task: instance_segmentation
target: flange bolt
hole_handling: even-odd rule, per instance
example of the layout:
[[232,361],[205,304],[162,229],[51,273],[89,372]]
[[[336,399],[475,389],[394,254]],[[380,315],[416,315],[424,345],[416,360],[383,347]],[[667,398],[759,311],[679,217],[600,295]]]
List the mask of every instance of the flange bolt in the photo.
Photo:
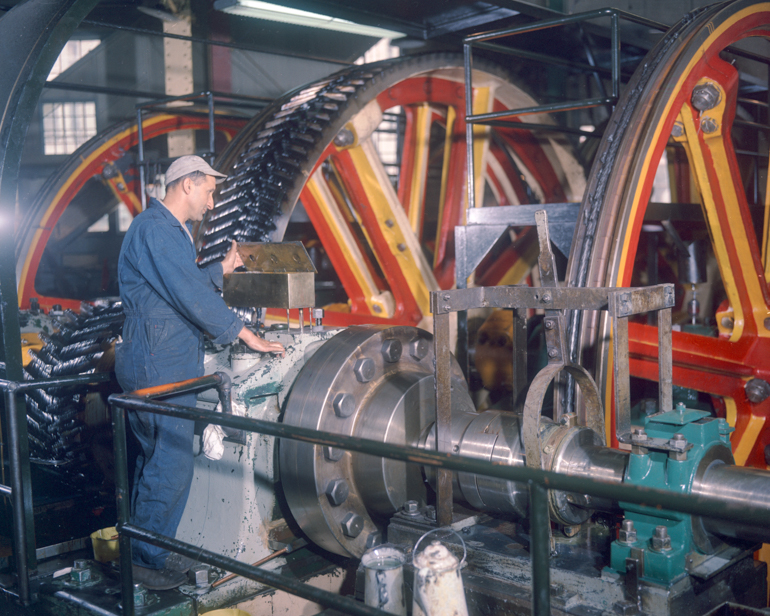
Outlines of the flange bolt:
[[340,393],[334,398],[333,405],[335,413],[338,417],[345,418],[353,414],[355,410],[355,402],[353,396],[348,393]]
[[651,539],[651,545],[652,549],[659,552],[671,550],[671,540],[666,527],[667,526],[661,525],[656,527],[653,535]]
[[375,366],[374,361],[370,358],[362,358],[357,360],[354,366],[354,372],[358,381],[364,383],[369,382],[375,376]]
[[692,97],[691,99],[693,107],[700,111],[704,111],[716,107],[720,100],[720,91],[712,84],[706,83],[697,85],[693,88]]
[[622,522],[618,537],[618,542],[628,544],[636,543],[637,539],[637,533],[632,519],[624,519]]
[[419,338],[412,341],[409,346],[410,354],[413,358],[419,361],[426,357],[430,349],[430,345],[428,341],[422,338]]
[[364,525],[363,517],[351,512],[342,520],[342,531],[344,535],[350,538],[356,538],[362,532]]
[[744,385],[746,395],[750,402],[754,403],[758,403],[762,402],[770,396],[770,384],[763,379],[753,378]]
[[393,363],[397,362],[400,358],[402,353],[402,345],[401,340],[395,339],[384,340],[382,347],[382,354],[386,362]]
[[419,515],[419,505],[417,501],[413,500],[407,500],[403,505],[404,513],[410,516],[415,516]]
[[346,481],[342,479],[334,479],[328,483],[325,492],[330,502],[334,506],[338,506],[344,503],[347,499],[349,495],[349,487]]

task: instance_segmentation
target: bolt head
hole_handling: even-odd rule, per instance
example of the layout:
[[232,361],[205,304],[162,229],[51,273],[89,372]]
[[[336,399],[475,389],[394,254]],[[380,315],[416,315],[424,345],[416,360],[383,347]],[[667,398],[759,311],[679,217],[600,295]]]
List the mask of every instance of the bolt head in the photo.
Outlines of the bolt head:
[[404,512],[410,515],[414,515],[419,513],[419,505],[417,501],[413,500],[408,500],[403,504],[403,508]]
[[382,533],[378,530],[369,533],[366,540],[366,548],[369,549],[381,545],[383,541]]
[[543,303],[547,303],[551,302],[552,298],[551,294],[549,293],[544,293],[542,296],[542,301]]
[[579,532],[581,528],[581,525],[569,525],[563,527],[563,532],[566,537],[570,538],[576,536]]
[[356,538],[362,532],[364,525],[364,521],[362,517],[352,512],[346,515],[342,522],[342,531],[344,535],[350,538]]
[[412,341],[409,346],[409,350],[411,357],[419,361],[423,359],[428,355],[430,348],[430,344],[427,340],[422,338],[419,338]]
[[385,361],[389,363],[395,363],[400,359],[402,352],[402,344],[400,340],[396,339],[388,339],[383,342],[382,349],[382,354]]
[[425,514],[426,518],[432,521],[436,521],[437,515],[436,510],[434,506],[427,506],[425,509]]
[[719,126],[716,120],[708,116],[702,117],[701,124],[700,124],[702,132],[705,134],[712,134],[718,130]]
[[666,551],[671,550],[671,540],[666,526],[657,526],[650,541],[652,549],[656,551]]
[[558,350],[551,348],[553,349],[548,350],[548,357],[551,358],[556,358],[558,355]]
[[355,136],[352,131],[344,127],[334,138],[334,144],[339,147],[346,147],[354,144],[355,140]]
[[344,479],[335,479],[328,482],[325,492],[330,503],[334,506],[338,506],[344,503],[347,499],[349,495],[349,487],[347,483]]
[[189,569],[188,576],[191,582],[198,588],[204,588],[210,586],[209,577],[209,567],[206,565],[197,565]]
[[407,247],[406,246],[404,243],[401,243],[397,244],[397,249],[401,252],[405,251]]
[[764,319],[764,326],[766,330],[770,331],[770,317],[768,317]]
[[344,455],[345,451],[342,449],[324,446],[323,450],[324,454],[324,458],[328,461],[335,462],[339,461]]
[[767,399],[770,395],[770,384],[763,379],[753,378],[746,383],[744,387],[746,395],[750,402],[755,403],[760,403]]
[[626,544],[632,544],[637,542],[637,532],[632,525],[630,529],[627,530],[622,527],[619,531],[618,538],[618,542]]
[[720,322],[723,328],[728,329],[732,329],[734,326],[734,320],[731,318],[726,316],[722,318]]
[[354,365],[354,372],[358,381],[364,383],[371,381],[375,374],[375,366],[374,361],[370,358],[359,358]]
[[70,580],[78,584],[82,584],[89,581],[91,578],[91,572],[90,568],[73,568],[70,574]]
[[717,106],[721,97],[719,89],[710,83],[696,85],[693,89],[691,100],[693,105],[697,110],[702,111],[708,110]]
[[385,220],[385,224],[388,228],[392,228],[394,225],[395,224],[393,220],[391,219],[387,219]]
[[675,433],[671,439],[669,439],[669,443],[672,447],[676,447],[678,449],[683,449],[687,445],[687,441],[683,435],[679,433]]
[[544,321],[544,325],[547,330],[552,330],[555,326],[554,320],[548,319]]
[[349,417],[355,410],[355,401],[352,395],[348,393],[338,393],[334,399],[333,406],[335,413],[338,417],[343,418]]
[[684,128],[682,123],[677,121],[672,128],[672,133],[671,131],[672,136],[676,138],[681,137],[684,133]]

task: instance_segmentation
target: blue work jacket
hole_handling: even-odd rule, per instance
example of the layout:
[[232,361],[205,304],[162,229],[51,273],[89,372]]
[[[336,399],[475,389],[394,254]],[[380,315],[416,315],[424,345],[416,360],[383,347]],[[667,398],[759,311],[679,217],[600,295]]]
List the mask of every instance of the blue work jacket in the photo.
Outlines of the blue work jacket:
[[124,239],[119,256],[118,272],[120,292],[126,317],[122,339],[116,346],[116,375],[124,392],[202,376],[204,356],[204,331],[218,344],[230,343],[236,339],[244,324],[227,306],[217,291],[222,286],[223,272],[221,262],[200,269],[195,262],[196,254],[190,237],[181,224],[159,200],[151,199],[148,208],[134,219]]

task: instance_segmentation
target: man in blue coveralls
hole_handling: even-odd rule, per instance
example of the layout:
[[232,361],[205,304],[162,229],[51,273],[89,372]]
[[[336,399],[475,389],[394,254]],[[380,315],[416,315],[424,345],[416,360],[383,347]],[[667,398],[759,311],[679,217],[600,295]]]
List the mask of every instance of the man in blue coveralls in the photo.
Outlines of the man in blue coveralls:
[[[197,267],[190,222],[201,221],[207,211],[213,207],[213,194],[217,184],[227,177],[211,168],[200,156],[183,156],[172,163],[166,173],[167,192],[163,201],[151,199],[148,208],[134,219],[123,241],[118,266],[120,293],[126,317],[122,341],[116,345],[116,376],[125,392],[203,376],[204,332],[217,344],[228,344],[239,338],[250,348],[262,352],[283,353],[283,346],[257,336],[229,309],[218,292],[224,276],[243,264],[234,241],[224,260],[204,268]],[[193,473],[193,436],[194,422],[141,411],[128,411],[129,422],[140,444],[132,496],[131,523],[169,537],[174,537],[189,494]],[[144,542],[132,540],[134,582],[142,582],[148,589],[161,590],[173,588],[185,582],[190,561]],[[166,402],[195,407],[197,394],[191,393],[165,398]]]

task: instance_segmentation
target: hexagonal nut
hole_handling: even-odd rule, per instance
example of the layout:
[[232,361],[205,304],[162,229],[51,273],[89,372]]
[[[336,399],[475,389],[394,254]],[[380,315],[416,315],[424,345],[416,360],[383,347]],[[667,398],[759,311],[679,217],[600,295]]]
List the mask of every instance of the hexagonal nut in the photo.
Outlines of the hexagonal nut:
[[688,443],[684,436],[679,433],[675,433],[669,440],[669,445],[678,449],[684,449]]
[[395,363],[400,359],[402,352],[402,344],[400,340],[396,339],[388,339],[383,342],[382,349],[382,354],[385,361],[389,363]]
[[362,517],[352,512],[346,515],[341,524],[343,534],[350,538],[356,538],[362,532],[364,525],[364,521]]
[[703,111],[717,107],[721,97],[719,89],[711,83],[698,84],[693,88],[691,100],[694,107],[699,111]]
[[190,582],[199,588],[204,588],[210,585],[209,577],[210,569],[208,565],[201,564],[193,566],[189,571],[188,576]]
[[366,548],[369,549],[381,545],[383,541],[382,533],[378,530],[369,533],[366,540]]
[[354,134],[349,128],[344,128],[339,131],[339,133],[335,136],[334,141],[335,145],[339,147],[346,147],[350,146],[354,144],[356,139]]
[[421,338],[417,338],[410,343],[409,348],[410,356],[419,361],[423,359],[428,355],[430,348],[430,343],[425,339]]
[[333,406],[335,413],[338,417],[345,418],[353,414],[355,410],[355,400],[352,394],[341,392],[336,395],[333,401]]
[[78,584],[82,584],[89,581],[91,578],[91,568],[73,568],[70,573],[70,580]]
[[411,515],[417,515],[419,512],[419,503],[415,500],[407,500],[403,505],[403,509],[406,514]]
[[371,381],[375,374],[375,366],[374,361],[370,358],[359,358],[354,365],[354,372],[358,381],[364,383]]
[[654,551],[666,551],[671,550],[671,539],[665,526],[657,526],[650,541],[651,547]]
[[636,529],[632,528],[628,530],[621,528],[618,535],[618,540],[620,543],[631,544],[636,543],[638,538]]
[[747,382],[744,387],[746,395],[749,401],[753,403],[761,403],[770,396],[770,385],[766,380],[755,378],[753,378]]
[[345,450],[328,446],[324,446],[323,451],[324,457],[327,461],[336,462],[340,460],[344,456]]
[[330,481],[327,485],[325,492],[330,503],[334,506],[338,506],[344,503],[347,499],[349,495],[349,487],[346,481],[338,478]]

